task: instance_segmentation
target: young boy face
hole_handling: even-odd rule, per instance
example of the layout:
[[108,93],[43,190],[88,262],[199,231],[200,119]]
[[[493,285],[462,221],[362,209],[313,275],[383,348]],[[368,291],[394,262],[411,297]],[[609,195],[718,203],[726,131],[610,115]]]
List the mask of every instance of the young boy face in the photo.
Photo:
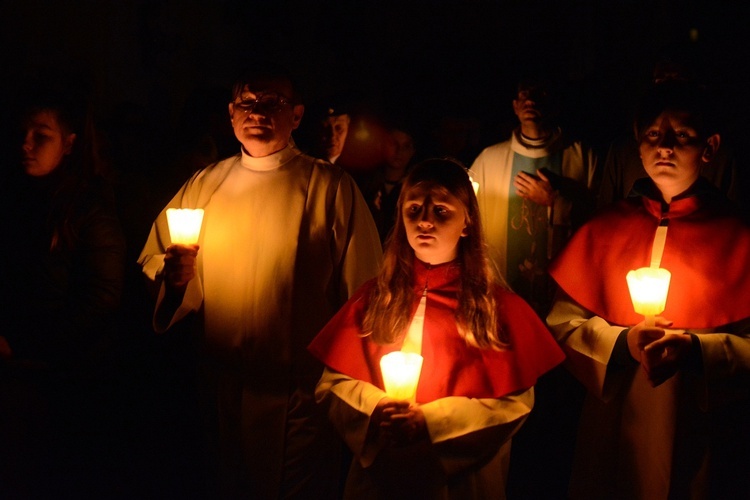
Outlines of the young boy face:
[[702,163],[708,161],[718,148],[719,136],[715,135],[706,138],[701,135],[691,119],[690,113],[676,110],[664,110],[640,136],[640,155],[646,172],[663,194],[666,202],[670,202],[671,198],[687,190],[699,177]]

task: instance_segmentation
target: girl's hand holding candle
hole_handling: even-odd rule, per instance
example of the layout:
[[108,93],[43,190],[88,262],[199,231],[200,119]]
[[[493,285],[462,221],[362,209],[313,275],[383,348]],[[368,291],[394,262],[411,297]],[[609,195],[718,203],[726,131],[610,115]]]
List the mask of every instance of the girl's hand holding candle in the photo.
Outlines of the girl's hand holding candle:
[[381,400],[376,407],[371,417],[371,432],[375,433],[380,443],[384,446],[392,447],[405,446],[428,437],[426,423],[423,412],[417,404],[410,404],[406,401],[399,401],[386,397]]
[[382,399],[378,404],[372,417],[372,424],[377,427],[379,438],[384,445],[391,446],[405,446],[426,435],[426,424],[422,410],[414,403],[423,360],[421,355],[410,352],[395,351],[381,357],[380,366],[387,397]]
[[415,397],[423,360],[422,356],[418,354],[398,351],[395,351],[383,356],[380,361],[381,371],[386,393],[393,399],[400,400],[414,401]]

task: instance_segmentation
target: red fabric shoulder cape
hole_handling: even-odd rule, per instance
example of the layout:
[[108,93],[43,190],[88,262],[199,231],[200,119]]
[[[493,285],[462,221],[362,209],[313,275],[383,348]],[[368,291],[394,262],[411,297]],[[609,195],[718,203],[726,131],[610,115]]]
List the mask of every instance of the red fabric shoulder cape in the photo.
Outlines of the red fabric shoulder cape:
[[582,227],[550,267],[549,272],[564,291],[579,304],[612,324],[630,326],[642,321],[643,317],[634,312],[625,277],[630,270],[649,266],[654,235],[661,218],[669,218],[666,241],[661,266],[672,273],[666,306],[662,316],[674,322],[674,328],[715,328],[750,317],[750,229],[721,203],[711,203],[695,195],[671,202],[668,213],[661,214],[661,203],[647,198],[629,199],[619,203]]
[[[511,348],[505,352],[469,347],[459,335],[453,315],[457,301],[454,287],[450,285],[435,290],[429,289],[425,317],[422,351],[424,361],[417,391],[417,402],[424,403],[448,396],[459,396],[477,398],[495,398],[532,387],[540,376],[562,362],[564,356],[547,329],[528,305],[515,294],[498,288],[496,292],[501,326],[509,333]],[[377,345],[368,337],[361,337],[361,324],[368,298],[374,286],[374,280],[363,285],[317,336],[309,347],[310,352],[330,368],[353,378],[366,381],[384,390],[379,364],[380,358],[387,353],[400,349],[401,343],[383,346]],[[423,288],[417,285],[415,289],[415,308]],[[430,283],[436,282],[431,276]]]

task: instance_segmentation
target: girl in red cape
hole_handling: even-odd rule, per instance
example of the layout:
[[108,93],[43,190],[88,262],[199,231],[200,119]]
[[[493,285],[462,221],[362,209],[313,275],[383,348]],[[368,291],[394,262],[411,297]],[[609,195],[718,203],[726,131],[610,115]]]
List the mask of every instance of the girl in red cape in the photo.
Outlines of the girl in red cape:
[[[528,305],[494,278],[488,261],[476,197],[466,169],[452,160],[432,159],[417,165],[406,179],[398,203],[399,218],[386,246],[384,264],[378,276],[364,285],[332,319],[311,344],[309,350],[327,366],[315,392],[319,402],[327,406],[329,416],[354,455],[345,488],[345,498],[504,498],[511,440],[533,408],[533,387],[538,378],[565,358],[550,334]],[[396,400],[386,394],[379,363],[383,355],[400,350],[414,352],[424,357],[414,401]]]
[[[637,181],[629,198],[611,207],[582,227],[549,269],[561,289],[546,322],[566,351],[568,368],[589,389],[581,417],[569,499],[750,498],[748,486],[750,417],[750,229],[734,212],[723,195],[699,175],[701,166],[715,155],[721,139],[710,120],[712,110],[705,89],[693,83],[673,81],[657,84],[645,96],[635,123],[643,167],[648,177]],[[627,271],[655,265],[671,272],[671,281],[664,311],[651,327],[634,311],[626,283]]]

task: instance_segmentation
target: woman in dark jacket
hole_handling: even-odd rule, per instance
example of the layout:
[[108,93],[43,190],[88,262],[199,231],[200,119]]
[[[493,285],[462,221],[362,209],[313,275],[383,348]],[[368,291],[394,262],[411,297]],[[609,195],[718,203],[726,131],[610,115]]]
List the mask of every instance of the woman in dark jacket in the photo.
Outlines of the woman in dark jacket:
[[20,163],[12,163],[0,186],[0,232],[4,244],[0,245],[0,297],[4,310],[0,339],[0,446],[3,450],[0,466],[0,497],[8,487],[10,494],[75,493],[72,489],[84,484],[94,441],[93,389],[105,330],[111,328],[122,290],[125,245],[111,195],[101,171],[88,110],[68,94],[40,90],[22,104],[20,118]]

